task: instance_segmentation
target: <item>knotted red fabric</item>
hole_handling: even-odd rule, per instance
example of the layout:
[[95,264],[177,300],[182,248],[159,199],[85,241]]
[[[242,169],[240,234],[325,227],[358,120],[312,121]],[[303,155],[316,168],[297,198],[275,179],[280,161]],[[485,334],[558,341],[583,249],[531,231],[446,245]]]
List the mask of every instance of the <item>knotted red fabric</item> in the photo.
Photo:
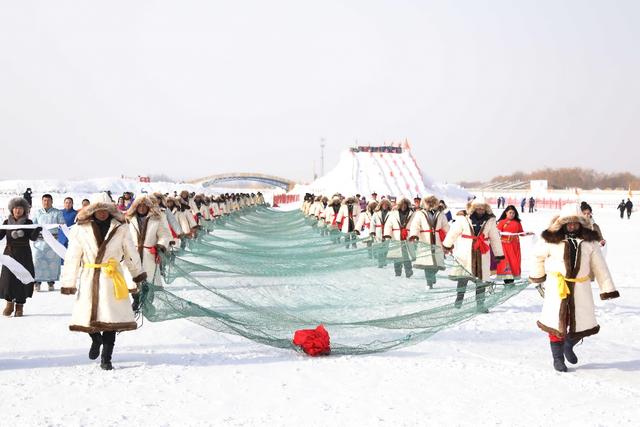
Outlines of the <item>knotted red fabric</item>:
[[153,246],[152,247],[144,246],[145,249],[149,250],[150,253],[154,256],[154,260],[156,264],[160,264],[161,260],[161,258],[158,252],[158,251],[157,247]]
[[[443,230],[443,229],[439,229],[434,232],[437,232],[438,234],[441,242],[443,242],[445,240],[446,236],[446,231]],[[432,233],[435,231],[431,230],[431,229],[429,230],[421,230],[421,232],[426,233]]]
[[479,236],[462,235],[463,238],[473,239],[474,241],[473,248],[474,250],[478,250],[483,254],[484,254],[488,252],[490,248],[485,239],[484,233],[483,235],[482,232]]
[[401,227],[400,232],[401,241],[403,241],[407,240],[409,232],[410,231],[406,228],[402,228]]
[[305,353],[313,357],[330,354],[330,337],[323,325],[320,325],[314,329],[299,330],[295,332],[293,342],[294,345],[300,346]]

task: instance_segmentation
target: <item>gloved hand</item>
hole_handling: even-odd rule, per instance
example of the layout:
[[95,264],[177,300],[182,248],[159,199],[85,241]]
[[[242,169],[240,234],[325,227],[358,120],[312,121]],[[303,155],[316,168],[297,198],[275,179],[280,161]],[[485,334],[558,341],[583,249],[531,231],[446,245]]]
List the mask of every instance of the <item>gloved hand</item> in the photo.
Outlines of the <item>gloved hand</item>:
[[140,293],[138,293],[132,295],[133,301],[132,306],[132,310],[137,314],[140,310],[140,297],[141,299]]
[[41,233],[43,228],[41,227],[36,227],[36,228],[32,230],[31,235],[32,240],[34,240],[38,238],[40,239],[42,238]]

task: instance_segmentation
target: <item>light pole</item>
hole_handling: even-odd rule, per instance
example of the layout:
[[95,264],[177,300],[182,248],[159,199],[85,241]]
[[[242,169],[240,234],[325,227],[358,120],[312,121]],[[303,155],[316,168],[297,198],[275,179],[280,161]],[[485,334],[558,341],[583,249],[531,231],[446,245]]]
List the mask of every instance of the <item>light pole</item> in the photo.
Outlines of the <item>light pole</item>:
[[321,138],[321,142],[320,146],[321,150],[321,176],[324,176],[324,157],[325,139],[323,138]]

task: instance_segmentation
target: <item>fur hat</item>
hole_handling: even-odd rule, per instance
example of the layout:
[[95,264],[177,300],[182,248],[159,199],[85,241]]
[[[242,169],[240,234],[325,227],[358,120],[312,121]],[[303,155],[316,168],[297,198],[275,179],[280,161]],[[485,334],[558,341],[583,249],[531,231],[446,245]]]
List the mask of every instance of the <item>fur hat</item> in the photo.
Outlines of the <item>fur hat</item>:
[[378,202],[374,201],[370,201],[367,205],[367,210],[376,210],[378,206]]
[[163,194],[159,192],[155,192],[150,196],[149,196],[155,203],[164,205],[165,204],[166,196]]
[[341,204],[341,197],[336,195],[334,195],[331,200],[329,204],[332,205]]
[[95,212],[106,209],[113,218],[120,222],[124,222],[124,215],[119,211],[109,195],[105,192],[94,195],[91,199],[91,203],[87,206],[83,208],[78,212],[76,220],[78,224],[85,224],[90,221]]
[[470,216],[477,208],[484,208],[485,212],[490,215],[494,215],[490,205],[482,198],[476,198],[472,200],[470,200],[467,204],[467,212]]
[[382,210],[383,205],[387,205],[389,210],[391,210],[392,206],[391,202],[389,199],[383,198],[378,204],[376,211],[378,211]]
[[15,197],[10,200],[8,206],[8,210],[11,215],[13,209],[17,207],[22,207],[24,210],[24,215],[28,215],[30,210],[30,206],[26,199],[25,199],[21,197]]
[[438,208],[439,204],[439,199],[432,195],[426,195],[422,200],[420,206],[421,208],[429,210]]
[[358,202],[356,198],[354,197],[347,197],[349,198],[345,198],[342,203],[346,205],[349,204],[356,204]]
[[144,195],[145,196],[140,196],[134,200],[134,201],[126,212],[125,215],[126,218],[131,218],[136,215],[136,212],[139,205],[143,204],[147,206],[149,210],[147,216],[152,217],[159,217],[160,213],[158,206],[151,197]]
[[404,203],[406,203],[408,208],[411,208],[412,204],[410,200],[406,197],[402,197],[397,200],[395,209],[399,210],[400,205]]
[[566,224],[575,222],[579,223],[586,228],[590,228],[590,221],[586,216],[582,214],[580,207],[577,203],[563,205],[559,215],[553,218],[547,230],[550,232],[557,232]]

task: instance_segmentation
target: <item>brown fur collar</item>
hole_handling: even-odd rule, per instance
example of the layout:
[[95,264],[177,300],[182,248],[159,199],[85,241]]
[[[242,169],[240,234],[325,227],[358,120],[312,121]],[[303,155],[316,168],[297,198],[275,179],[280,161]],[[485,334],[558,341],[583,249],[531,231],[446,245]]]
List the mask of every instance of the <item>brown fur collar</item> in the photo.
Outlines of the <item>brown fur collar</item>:
[[[566,239],[565,233],[562,229],[555,231],[548,229],[542,232],[541,237],[548,243],[556,244],[561,242]],[[599,240],[597,232],[583,226],[576,235],[577,238],[590,242]]]

